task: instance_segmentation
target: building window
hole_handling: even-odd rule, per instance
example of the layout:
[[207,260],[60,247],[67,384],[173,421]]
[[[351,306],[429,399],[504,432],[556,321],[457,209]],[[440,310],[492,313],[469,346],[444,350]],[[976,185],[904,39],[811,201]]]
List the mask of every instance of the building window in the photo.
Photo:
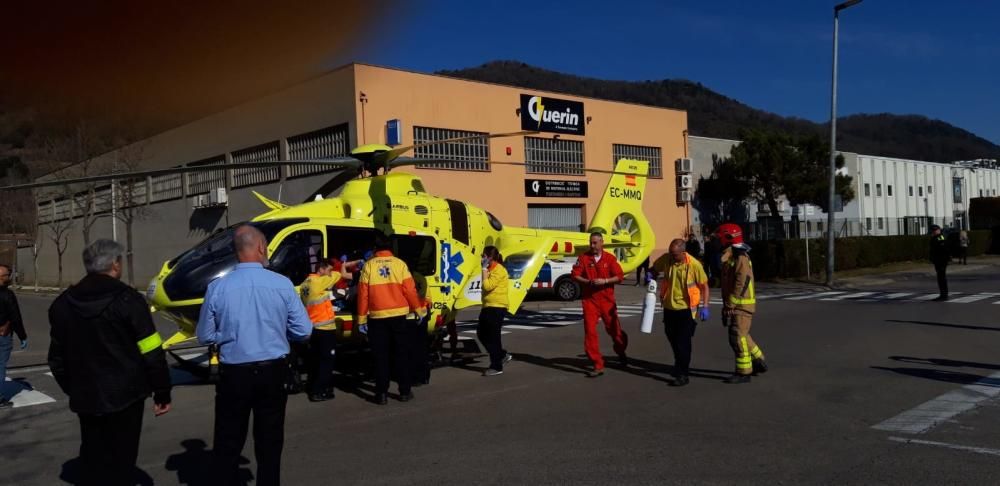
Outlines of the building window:
[[[233,169],[233,187],[237,188],[275,182],[280,179],[280,170],[278,166],[261,167]],[[234,164],[243,163],[274,161],[279,161],[279,142],[272,142],[241,150],[232,153],[232,160]]]
[[962,178],[953,178],[953,203],[959,204],[963,202],[962,182]]
[[416,158],[442,159],[451,161],[438,164],[417,164],[418,168],[426,168],[471,171],[489,171],[489,144],[488,133],[414,126],[414,144],[418,145],[426,143],[466,137],[480,137],[465,140],[434,144],[425,146],[419,146],[414,149],[414,154]]
[[821,232],[823,231],[823,223],[822,221],[818,221],[817,224],[817,230]]
[[927,186],[927,194],[930,195],[933,193],[932,188],[932,186]]
[[892,197],[893,195],[893,186],[891,185],[887,185],[887,195],[888,197]]
[[868,217],[869,218],[865,218],[865,222],[866,228],[869,232],[870,231],[872,230],[872,218]]
[[876,195],[877,197],[881,197],[882,195],[882,184],[876,184]]
[[[227,172],[223,169],[217,170],[206,170],[198,172],[191,172],[188,176],[188,182],[189,186],[188,191],[189,195],[196,195],[211,192],[213,189],[226,187],[225,178]],[[187,164],[189,166],[221,165],[225,163],[225,157],[221,155],[219,156]],[[155,187],[155,177],[153,190],[154,200],[162,188]]]
[[[287,138],[289,160],[308,160],[323,159],[347,155],[349,149],[348,144],[349,128],[347,123],[318,130]],[[340,169],[314,165],[291,165],[288,170],[288,177],[295,177],[325,172]]]
[[613,154],[612,167],[613,169],[619,160],[624,159],[640,160],[649,162],[649,176],[653,178],[663,178],[662,171],[661,147],[652,147],[631,145],[619,144],[613,144]]
[[561,230],[568,231],[581,231],[585,224],[583,209],[582,205],[544,205],[528,204],[528,227],[535,229]]
[[525,155],[526,169],[527,173],[544,174],[575,175],[584,175],[584,145],[582,141],[566,140],[547,138],[525,137]]
[[878,230],[883,230],[884,228],[884,218],[882,217],[878,217],[877,220],[877,226]]
[[919,186],[921,187],[918,187],[918,195],[919,197],[923,197],[923,186]]
[[913,192],[913,186],[909,186],[908,189],[909,196],[912,197],[914,195]]
[[868,183],[864,183],[864,195],[867,197],[871,195],[870,192],[870,184]]

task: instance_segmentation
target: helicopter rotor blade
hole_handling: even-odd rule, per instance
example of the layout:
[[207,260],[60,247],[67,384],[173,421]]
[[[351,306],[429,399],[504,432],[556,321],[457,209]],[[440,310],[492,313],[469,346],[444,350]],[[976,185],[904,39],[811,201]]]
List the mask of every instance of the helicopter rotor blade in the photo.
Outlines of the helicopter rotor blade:
[[176,174],[239,169],[264,168],[282,166],[298,166],[341,167],[346,170],[360,168],[361,162],[351,157],[338,157],[329,159],[318,159],[286,161],[270,161],[224,164],[212,164],[130,172],[113,172],[99,175],[65,179],[57,179],[0,187],[0,191],[8,191],[49,187],[119,180],[130,180]]

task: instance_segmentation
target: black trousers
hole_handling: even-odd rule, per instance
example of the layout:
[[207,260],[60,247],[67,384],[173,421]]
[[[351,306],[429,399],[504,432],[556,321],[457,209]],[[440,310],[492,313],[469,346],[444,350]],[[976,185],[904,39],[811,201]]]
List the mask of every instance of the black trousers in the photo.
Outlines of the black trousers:
[[690,310],[674,310],[664,309],[663,321],[667,338],[675,358],[674,371],[675,376],[687,376],[689,372],[692,350],[692,341],[697,324]]
[[421,320],[416,324],[411,324],[409,327],[411,332],[410,347],[411,345],[410,354],[411,381],[419,383],[429,383],[430,377],[429,339],[425,320]]
[[501,336],[502,324],[507,309],[492,307],[483,307],[480,314],[477,329],[477,337],[489,353],[490,361],[490,368],[499,371],[503,371],[503,360],[508,352],[503,348]]
[[335,367],[336,337],[336,330],[313,329],[310,341],[311,364],[310,369],[310,393],[316,395],[333,390],[333,374]]
[[375,390],[376,394],[383,394],[388,392],[390,377],[390,365],[394,364],[400,395],[411,393],[411,376],[410,371],[413,325],[405,316],[389,318],[377,319],[370,319],[368,325],[368,337],[375,360],[376,383]]
[[79,415],[81,434],[80,456],[82,464],[81,485],[135,485],[134,473],[137,460],[145,401],[140,400],[120,411],[103,415]]
[[257,465],[256,485],[279,485],[287,394],[284,385],[287,365],[284,359],[272,361],[238,365],[221,365],[219,381],[216,388],[215,430],[214,448],[216,485],[239,484],[238,468],[240,456],[246,440],[251,411],[253,414],[253,426],[254,448]]
[[947,263],[934,263],[939,291],[939,292],[942,297],[947,297],[949,292],[948,289],[948,284],[946,274]]

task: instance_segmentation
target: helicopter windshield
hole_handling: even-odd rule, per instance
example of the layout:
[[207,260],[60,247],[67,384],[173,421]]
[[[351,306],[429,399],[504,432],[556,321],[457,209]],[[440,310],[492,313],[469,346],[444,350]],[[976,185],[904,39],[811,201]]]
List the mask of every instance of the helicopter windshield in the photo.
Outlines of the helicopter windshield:
[[[232,237],[239,224],[217,232],[170,262],[171,273],[164,281],[164,291],[174,301],[202,298],[210,282],[225,275],[235,267],[238,262],[232,247]],[[292,225],[309,221],[302,218],[283,219],[249,223],[244,223],[256,227],[270,241],[282,230]]]

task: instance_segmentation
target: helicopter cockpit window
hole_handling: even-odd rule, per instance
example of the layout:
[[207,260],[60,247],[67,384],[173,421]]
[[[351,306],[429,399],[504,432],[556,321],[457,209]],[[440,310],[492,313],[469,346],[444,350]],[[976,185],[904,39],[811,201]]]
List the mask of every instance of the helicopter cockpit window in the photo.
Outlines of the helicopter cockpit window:
[[296,285],[301,284],[310,273],[314,272],[318,263],[323,256],[323,237],[322,232],[315,230],[300,230],[286,236],[272,254],[270,260],[270,269],[287,277]]
[[535,256],[533,253],[520,253],[517,254],[505,256],[503,264],[508,273],[510,279],[520,279],[523,274],[525,269],[529,266]]
[[391,235],[390,239],[392,243],[394,255],[407,263],[411,273],[418,273],[425,277],[437,274],[437,265],[436,242],[433,237],[425,236]]
[[[164,281],[164,291],[173,300],[182,300],[195,299],[203,297],[210,282],[230,272],[238,263],[232,245],[233,234],[239,225],[234,226],[218,231],[168,263],[172,272]],[[246,223],[259,229],[269,241],[278,233],[289,226],[309,221],[306,219],[297,218],[293,219],[280,219],[261,222]]]
[[503,227],[502,223],[491,213],[487,212],[488,221],[493,229],[497,231],[502,231]]
[[411,184],[412,190],[418,193],[426,193],[426,191],[421,181],[417,179],[413,179]]

